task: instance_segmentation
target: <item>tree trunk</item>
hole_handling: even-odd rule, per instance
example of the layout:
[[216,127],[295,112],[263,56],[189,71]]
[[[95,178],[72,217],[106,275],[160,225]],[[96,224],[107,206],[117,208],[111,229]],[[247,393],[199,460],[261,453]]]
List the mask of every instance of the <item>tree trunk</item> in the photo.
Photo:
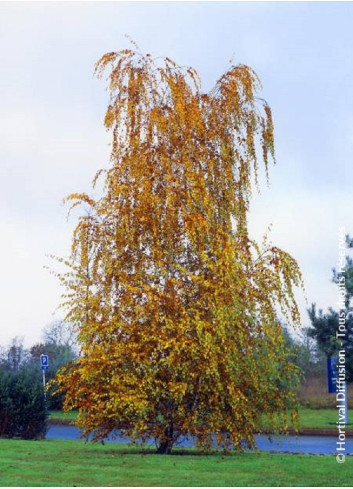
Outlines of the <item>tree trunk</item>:
[[173,423],[172,423],[166,427],[165,430],[164,436],[162,440],[159,444],[157,449],[157,453],[160,454],[170,454],[174,443],[173,436]]

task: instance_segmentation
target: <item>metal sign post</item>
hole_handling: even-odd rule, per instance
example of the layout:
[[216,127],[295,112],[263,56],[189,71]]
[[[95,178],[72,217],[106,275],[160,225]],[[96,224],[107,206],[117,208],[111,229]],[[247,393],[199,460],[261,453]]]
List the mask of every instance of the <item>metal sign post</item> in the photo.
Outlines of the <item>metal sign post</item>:
[[43,377],[43,382],[44,400],[46,405],[46,392],[45,385],[46,387],[45,371],[48,370],[49,364],[48,359],[48,355],[42,354],[40,357],[42,373]]

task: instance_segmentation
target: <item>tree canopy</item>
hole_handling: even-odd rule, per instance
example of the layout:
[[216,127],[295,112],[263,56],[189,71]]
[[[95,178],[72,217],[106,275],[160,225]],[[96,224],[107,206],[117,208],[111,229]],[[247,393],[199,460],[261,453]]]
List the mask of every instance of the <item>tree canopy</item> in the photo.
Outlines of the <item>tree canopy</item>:
[[131,50],[105,54],[95,66],[98,76],[108,73],[110,100],[104,124],[112,133],[111,167],[97,172],[94,183],[103,178],[103,192],[99,199],[80,193],[68,196],[73,206],[84,204],[89,211],[81,215],[73,235],[71,257],[64,261],[69,268],[60,278],[66,290],[64,304],[67,308],[67,320],[77,327],[82,354],[72,369],[58,376],[59,387],[67,392],[65,407],[79,409],[78,424],[97,441],[118,428],[133,440],[155,438],[159,451],[165,453],[183,436],[195,436],[200,446],[209,448],[215,435],[219,444],[225,448],[254,446],[253,432],[261,429],[262,413],[277,419],[278,430],[285,430],[294,400],[293,390],[297,381],[297,369],[289,360],[278,317],[281,310],[289,324],[298,323],[299,315],[293,288],[301,284],[301,275],[296,261],[287,253],[265,240],[261,246],[249,237],[247,221],[252,188],[259,185],[258,173],[262,162],[267,178],[269,163],[274,157],[273,125],[270,106],[257,95],[261,87],[258,77],[248,66],[231,66],[209,93],[202,93],[198,74],[194,69],[181,67],[168,58],[158,60]]
[[[311,327],[309,333],[317,342],[319,348],[328,358],[338,354],[338,351],[344,349],[345,353],[346,361],[345,365],[347,382],[353,382],[353,317],[351,304],[353,295],[353,261],[351,257],[346,255],[345,266],[344,272],[339,272],[333,268],[333,274],[332,281],[337,284],[341,283],[339,278],[344,277],[344,299],[343,303],[345,307],[339,312],[335,311],[333,308],[329,308],[326,314],[320,309],[317,313],[315,304],[312,305],[308,312],[311,323]],[[345,330],[344,337],[338,335],[340,322],[340,312],[342,319],[342,312],[344,315],[344,322]],[[346,235],[346,245],[348,250],[353,248],[353,239],[348,235]]]

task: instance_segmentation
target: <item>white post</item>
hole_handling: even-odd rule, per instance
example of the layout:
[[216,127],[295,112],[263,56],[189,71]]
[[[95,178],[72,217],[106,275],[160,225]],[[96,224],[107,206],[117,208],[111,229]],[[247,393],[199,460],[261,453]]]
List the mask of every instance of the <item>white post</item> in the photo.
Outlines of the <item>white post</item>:
[[44,396],[44,400],[46,404],[46,392],[45,388],[46,384],[45,374],[45,370],[43,368],[42,372],[43,376],[43,384]]

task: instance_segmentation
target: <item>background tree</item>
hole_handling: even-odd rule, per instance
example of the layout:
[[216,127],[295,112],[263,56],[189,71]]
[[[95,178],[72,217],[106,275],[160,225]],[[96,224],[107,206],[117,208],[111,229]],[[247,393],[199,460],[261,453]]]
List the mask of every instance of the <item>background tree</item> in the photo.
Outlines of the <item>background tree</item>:
[[2,356],[2,363],[3,367],[13,371],[19,371],[21,367],[25,364],[28,359],[28,352],[25,348],[23,343],[23,339],[19,337],[16,337],[11,340],[9,347],[3,351]]
[[[33,374],[41,377],[41,372],[39,368],[41,354],[47,354],[49,358],[49,367],[46,373],[46,379],[49,386],[51,380],[54,379],[59,369],[77,358],[77,342],[76,335],[71,325],[63,321],[55,321],[47,325],[43,330],[42,335],[44,342],[33,345],[29,350],[30,356],[27,367],[33,371]],[[64,393],[55,393],[52,385],[48,391],[47,399],[48,401],[48,409],[55,410],[62,410],[64,399]]]
[[33,363],[29,350],[25,348],[21,338],[15,337],[10,343],[8,347],[0,349],[0,436],[9,438],[18,437],[25,439],[29,439],[44,438],[47,427],[47,412],[44,400],[44,395],[42,381],[42,377],[40,373],[39,362]]
[[300,320],[292,288],[302,282],[298,267],[292,256],[265,241],[261,247],[248,237],[247,218],[253,182],[258,183],[259,157],[263,159],[266,176],[269,160],[274,154],[273,128],[270,107],[256,95],[261,85],[254,72],[245,65],[232,66],[218,81],[210,93],[201,93],[198,75],[193,69],[180,67],[168,58],[159,61],[129,50],[104,55],[97,65],[98,76],[108,69],[110,84],[110,102],[105,119],[105,126],[112,130],[113,139],[110,169],[98,172],[94,181],[104,174],[103,194],[98,200],[84,194],[70,195],[73,205],[86,204],[90,213],[82,215],[74,232],[71,257],[66,262],[70,270],[60,278],[67,291],[64,303],[68,308],[67,321],[76,326],[82,351],[74,367],[58,376],[59,389],[67,391],[65,408],[79,408],[78,422],[86,434],[92,433],[97,441],[118,428],[133,440],[154,437],[160,453],[167,453],[181,436],[195,435],[200,446],[210,447],[214,433],[221,446],[241,448],[244,442],[253,447],[253,433],[261,428],[261,416],[280,417],[279,429],[285,429],[294,399],[293,390],[297,381],[297,368],[290,362],[277,315],[278,305],[290,324]]
[[319,349],[324,353],[326,357],[332,357],[337,353],[339,346],[339,342],[337,341],[336,334],[338,330],[338,321],[339,317],[338,313],[331,308],[329,308],[328,313],[324,314],[322,310],[316,311],[316,304],[312,304],[311,308],[307,310],[312,326],[309,330],[309,334],[316,339]]
[[[61,322],[54,322],[46,327],[43,331],[43,338],[47,341],[35,344],[28,348],[25,347],[21,338],[15,337],[7,347],[0,347],[0,371],[6,378],[12,375],[11,379],[15,379],[17,372],[20,376],[21,371],[27,372],[34,385],[38,384],[43,395],[42,378],[42,373],[40,367],[40,354],[49,354],[49,368],[46,373],[46,377],[47,381],[54,379],[58,370],[69,362],[76,359],[78,355],[74,348],[77,348],[74,335],[71,331],[72,327]],[[47,405],[48,409],[62,409],[64,397],[63,393],[54,394],[54,389],[52,388],[48,391],[47,400]],[[23,383],[28,388],[27,381]]]
[[346,321],[346,331],[345,338],[342,346],[340,341],[337,340],[336,335],[339,325],[339,314],[330,307],[328,313],[324,314],[322,310],[316,311],[314,303],[309,311],[309,314],[312,325],[310,332],[311,336],[316,339],[319,348],[327,357],[331,357],[337,355],[339,349],[345,349],[345,354],[346,362],[345,366],[346,370],[346,378],[347,382],[353,382],[353,317],[347,310]]
[[47,410],[45,404],[41,380],[37,377],[33,377],[32,373],[23,366],[16,370],[6,370],[0,367],[0,437],[31,439],[35,439],[44,438],[47,430]]
[[322,372],[324,356],[317,347],[316,341],[314,340],[310,334],[310,328],[304,328],[300,330],[290,332],[286,327],[284,327],[283,334],[290,356],[291,361],[300,368],[302,375],[302,381],[313,376],[317,377]]
[[44,343],[53,345],[66,347],[72,350],[77,350],[77,337],[73,325],[69,323],[62,320],[56,320],[47,325],[43,330],[42,335]]
[[[319,348],[327,357],[331,357],[337,354],[339,349],[345,348],[346,358],[346,378],[347,382],[353,382],[353,317],[352,313],[351,300],[353,296],[353,261],[350,256],[346,256],[345,278],[345,282],[346,298],[345,296],[346,332],[343,345],[337,339],[336,334],[339,330],[339,313],[330,308],[325,315],[322,310],[316,311],[316,307],[314,303],[308,311],[312,327],[309,332],[312,337],[316,339]],[[333,282],[338,283],[341,274],[335,269],[333,269]],[[353,239],[347,234],[346,239],[347,249],[353,248]]]

